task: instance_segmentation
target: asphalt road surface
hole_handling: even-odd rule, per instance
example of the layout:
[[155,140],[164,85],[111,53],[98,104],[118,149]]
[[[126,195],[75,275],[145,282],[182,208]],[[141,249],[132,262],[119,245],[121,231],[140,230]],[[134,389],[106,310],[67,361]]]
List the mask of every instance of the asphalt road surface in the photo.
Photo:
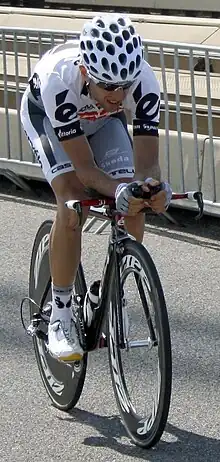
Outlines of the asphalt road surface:
[[[43,220],[54,217],[54,209],[50,195],[40,184],[37,189],[43,191],[41,197],[37,199],[27,194],[20,193],[1,180],[0,193],[0,386],[0,461],[27,462],[79,462],[87,460],[99,462],[143,461],[160,462],[220,462],[220,388],[219,384],[220,368],[220,289],[219,285],[220,273],[220,220],[207,217],[199,224],[195,222],[193,213],[175,212],[175,216],[187,226],[181,227],[171,225],[163,219],[149,218],[144,241],[156,263],[164,289],[169,312],[173,354],[173,383],[171,407],[166,431],[158,445],[152,450],[142,450],[131,443],[120,421],[112,390],[107,360],[107,353],[104,349],[90,355],[87,375],[83,392],[77,407],[68,413],[63,413],[52,406],[41,382],[30,339],[25,335],[19,319],[19,306],[21,299],[28,292],[28,277],[31,249],[36,231]],[[108,230],[98,237],[91,232],[84,233],[83,260],[88,275],[99,271],[104,258],[108,235]]]

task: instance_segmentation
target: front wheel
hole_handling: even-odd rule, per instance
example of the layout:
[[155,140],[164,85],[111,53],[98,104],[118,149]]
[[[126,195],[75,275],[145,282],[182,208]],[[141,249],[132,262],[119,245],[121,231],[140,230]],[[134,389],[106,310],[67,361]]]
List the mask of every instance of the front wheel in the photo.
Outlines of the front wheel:
[[120,285],[122,290],[123,302],[119,302],[119,290],[116,290],[115,275],[110,278],[109,293],[108,351],[112,382],[116,399],[123,422],[129,435],[135,444],[145,448],[150,448],[158,442],[164,430],[168,416],[171,394],[172,370],[170,331],[166,306],[162,288],[156,268],[148,252],[144,246],[128,238],[124,243],[120,261]]
[[[81,361],[71,364],[66,364],[55,359],[49,354],[45,341],[35,336],[33,339],[36,358],[43,383],[50,398],[55,406],[60,409],[65,411],[75,406],[79,399],[83,388],[86,373],[87,361],[87,355],[86,353]],[[29,297],[37,303],[41,309],[46,306],[47,302],[51,300],[51,282],[49,262],[49,238],[52,226],[52,221],[45,221],[40,227],[37,232],[32,251],[29,279]],[[75,291],[83,300],[86,293],[86,285],[82,268],[80,264],[77,274],[75,285]],[[30,318],[36,311],[36,306],[30,302]],[[41,328],[47,336],[47,325],[44,323]]]

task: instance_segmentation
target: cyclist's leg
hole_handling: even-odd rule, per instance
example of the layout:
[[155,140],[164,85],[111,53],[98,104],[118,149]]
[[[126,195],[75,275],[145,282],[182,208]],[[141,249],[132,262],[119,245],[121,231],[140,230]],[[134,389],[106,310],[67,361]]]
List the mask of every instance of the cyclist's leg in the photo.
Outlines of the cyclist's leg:
[[[50,242],[50,261],[52,281],[52,313],[50,324],[54,328],[48,329],[49,339],[49,348],[54,355],[62,359],[80,359],[82,352],[76,337],[72,320],[71,301],[73,282],[80,259],[81,247],[81,230],[78,226],[76,215],[65,207],[65,201],[69,199],[80,199],[85,197],[84,188],[77,178],[72,165],[56,137],[48,119],[40,109],[31,103],[25,97],[22,101],[21,114],[22,124],[47,180],[52,186],[57,202],[57,213],[52,230]],[[67,337],[62,334],[68,331],[68,337],[72,339],[71,342],[67,341]],[[85,220],[89,210],[85,210],[84,214]],[[60,340],[59,344],[57,343],[58,335]]]
[[129,234],[135,237],[138,242],[142,242],[143,241],[145,222],[145,217],[144,213],[141,213],[135,216],[126,217],[125,219],[125,223],[126,229],[127,229]]
[[85,209],[83,215],[83,223],[79,228],[78,223],[78,218],[76,214],[65,207],[65,202],[70,199],[81,199],[85,198],[84,189],[74,172],[67,172],[69,173],[62,174],[53,179],[51,183],[56,198],[57,206],[57,214],[52,229],[50,243],[50,262],[54,285],[58,286],[67,287],[71,285],[75,279],[76,273],[80,259],[81,253],[81,239],[82,227],[88,215],[88,209]]
[[[134,175],[134,167],[132,142],[127,129],[126,120],[124,113],[118,113],[117,116],[111,116],[106,124],[102,127],[93,135],[89,139],[90,144],[94,154],[97,165],[107,173],[116,179],[120,178],[122,182],[128,182]],[[145,218],[144,214],[141,213],[133,217],[125,217],[125,225],[129,233],[134,236],[140,243],[143,239]]]

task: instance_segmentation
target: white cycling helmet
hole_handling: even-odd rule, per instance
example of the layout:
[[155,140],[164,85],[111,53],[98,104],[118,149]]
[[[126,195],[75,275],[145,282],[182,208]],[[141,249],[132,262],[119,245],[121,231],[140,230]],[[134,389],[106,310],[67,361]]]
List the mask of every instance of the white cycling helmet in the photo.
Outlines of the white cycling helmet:
[[107,14],[109,15],[97,16],[84,25],[80,38],[80,46],[82,62],[87,69],[88,73],[98,81],[116,85],[134,81],[141,72],[144,56],[144,51],[140,36],[136,32],[131,20],[126,16],[115,14]]

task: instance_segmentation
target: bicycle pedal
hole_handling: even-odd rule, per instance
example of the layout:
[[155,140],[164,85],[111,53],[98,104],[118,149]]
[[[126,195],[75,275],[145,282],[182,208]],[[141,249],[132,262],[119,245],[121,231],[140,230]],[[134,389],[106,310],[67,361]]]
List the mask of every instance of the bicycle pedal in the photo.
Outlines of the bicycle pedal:
[[73,305],[76,304],[77,306],[81,306],[83,305],[83,301],[84,297],[82,295],[78,294],[74,294],[73,297]]
[[48,302],[47,301],[46,305],[43,306],[41,310],[42,314],[48,315],[49,316],[51,315],[52,307],[52,301]]
[[26,330],[26,333],[31,336],[33,336],[31,337],[35,336],[37,331],[37,327],[35,326],[31,323]]
[[36,335],[36,333],[38,329],[39,324],[41,320],[39,313],[34,313],[31,321],[30,325],[25,329],[27,334],[32,336]]

